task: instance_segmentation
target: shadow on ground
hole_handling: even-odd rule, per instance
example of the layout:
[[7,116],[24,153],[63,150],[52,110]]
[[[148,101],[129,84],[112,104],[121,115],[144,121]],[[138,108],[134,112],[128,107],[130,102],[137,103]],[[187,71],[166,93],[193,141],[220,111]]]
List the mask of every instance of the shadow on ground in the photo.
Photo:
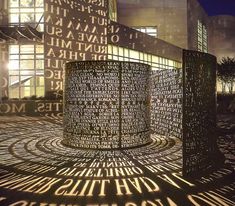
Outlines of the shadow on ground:
[[224,166],[200,178],[183,178],[181,174],[182,166],[182,143],[180,139],[156,135],[152,135],[152,144],[139,148],[117,151],[106,151],[84,150],[65,147],[61,144],[62,134],[62,119],[57,119],[26,117],[0,117],[0,124],[0,205],[23,206],[93,206],[163,206],[214,205],[235,206],[234,197],[234,158],[234,135],[232,131],[234,119],[226,117],[220,118],[218,122],[218,129],[220,136],[218,140],[220,150],[225,154],[226,160]]

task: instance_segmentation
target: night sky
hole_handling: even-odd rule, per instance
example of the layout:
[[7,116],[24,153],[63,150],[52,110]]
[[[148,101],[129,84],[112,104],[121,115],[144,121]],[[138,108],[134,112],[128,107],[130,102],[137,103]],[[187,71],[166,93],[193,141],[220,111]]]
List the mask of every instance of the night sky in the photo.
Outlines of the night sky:
[[208,14],[209,16],[216,15],[231,15],[235,16],[235,0],[198,0],[201,4],[202,6]]

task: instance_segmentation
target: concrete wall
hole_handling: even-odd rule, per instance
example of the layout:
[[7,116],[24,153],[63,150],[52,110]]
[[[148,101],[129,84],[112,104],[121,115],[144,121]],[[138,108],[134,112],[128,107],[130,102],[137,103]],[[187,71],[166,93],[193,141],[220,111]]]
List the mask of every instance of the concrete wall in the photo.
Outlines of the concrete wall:
[[212,54],[216,56],[217,56],[217,60],[220,61],[222,57],[230,57],[234,58],[235,56],[235,16],[221,15],[217,16],[210,17],[210,26],[209,35],[211,36],[209,44],[210,45],[209,49]]
[[[197,24],[199,19],[206,27],[209,33],[209,17],[200,4],[197,0],[180,0],[176,1],[170,0],[132,0],[130,1],[118,0],[118,22],[125,25],[130,27],[141,26],[157,26],[158,30],[158,38],[185,49],[197,50]],[[210,37],[208,36],[208,42]]]
[[157,26],[158,34],[158,38],[180,47],[183,48],[187,48],[187,0],[136,0],[126,1],[122,0],[118,0],[118,22],[125,25],[130,27],[137,26]]

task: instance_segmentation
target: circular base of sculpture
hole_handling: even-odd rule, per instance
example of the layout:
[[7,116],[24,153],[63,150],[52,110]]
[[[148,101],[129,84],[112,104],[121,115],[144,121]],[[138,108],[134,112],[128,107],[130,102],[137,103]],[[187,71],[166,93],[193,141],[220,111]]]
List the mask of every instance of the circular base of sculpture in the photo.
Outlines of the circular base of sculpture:
[[[233,163],[234,146],[232,146],[233,134],[229,135],[224,134],[217,139],[221,150],[225,152],[227,163],[222,167],[213,172],[213,174],[217,171],[219,175],[208,175],[203,176],[211,181],[201,181],[203,178],[184,178],[181,173],[182,169],[182,141],[176,137],[151,134],[152,144],[136,149],[116,151],[86,150],[66,147],[61,144],[62,136],[62,120],[57,118],[33,117],[26,116],[24,117],[7,117],[1,116],[0,121],[0,126],[1,132],[0,139],[0,143],[2,154],[0,160],[0,178],[1,206],[26,206],[45,205],[49,206],[102,205],[128,206],[151,205],[196,205],[195,200],[201,205],[208,205],[208,200],[211,205],[222,205],[221,201],[224,200],[224,205],[232,205],[232,200],[233,190],[221,190],[221,188],[228,188],[232,178],[234,176]],[[192,197],[193,202],[186,198],[187,195]],[[180,187],[173,186],[172,183],[179,185]],[[185,184],[188,180],[192,185]],[[217,200],[213,198],[216,193]],[[167,198],[172,201],[168,203]],[[209,199],[202,199],[207,196]],[[208,194],[208,187],[210,190]]]
[[144,144],[139,144],[135,146],[125,147],[112,147],[105,145],[98,145],[94,146],[93,144],[92,148],[90,144],[86,144],[89,146],[85,147],[87,146],[83,144],[77,144],[69,142],[67,142],[64,140],[61,141],[61,144],[67,147],[72,148],[82,149],[97,150],[107,151],[114,150],[130,149],[134,149],[144,147],[150,145],[153,141],[150,137],[150,141]]
[[145,145],[151,142],[150,135],[150,66],[145,64],[128,62],[112,61],[82,61],[80,62],[71,62],[66,64],[64,88],[64,121],[63,144],[72,147],[92,149],[118,149],[136,147]]

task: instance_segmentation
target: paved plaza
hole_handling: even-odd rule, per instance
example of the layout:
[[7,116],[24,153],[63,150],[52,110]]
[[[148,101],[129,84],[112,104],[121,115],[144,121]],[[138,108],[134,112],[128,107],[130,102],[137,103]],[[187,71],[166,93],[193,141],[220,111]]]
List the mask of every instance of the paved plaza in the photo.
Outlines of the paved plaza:
[[122,150],[107,151],[85,150],[66,147],[61,144],[62,136],[62,119],[45,117],[0,117],[0,205],[23,206],[81,206],[156,206],[161,206],[216,205],[231,206],[235,205],[234,198],[234,142],[234,134],[228,132],[227,119],[219,121],[222,132],[218,141],[220,149],[225,155],[226,160],[223,166],[212,171],[208,174],[197,178],[183,178],[181,174],[182,166],[182,142],[179,138],[151,135],[153,142],[149,145],[138,148]]

